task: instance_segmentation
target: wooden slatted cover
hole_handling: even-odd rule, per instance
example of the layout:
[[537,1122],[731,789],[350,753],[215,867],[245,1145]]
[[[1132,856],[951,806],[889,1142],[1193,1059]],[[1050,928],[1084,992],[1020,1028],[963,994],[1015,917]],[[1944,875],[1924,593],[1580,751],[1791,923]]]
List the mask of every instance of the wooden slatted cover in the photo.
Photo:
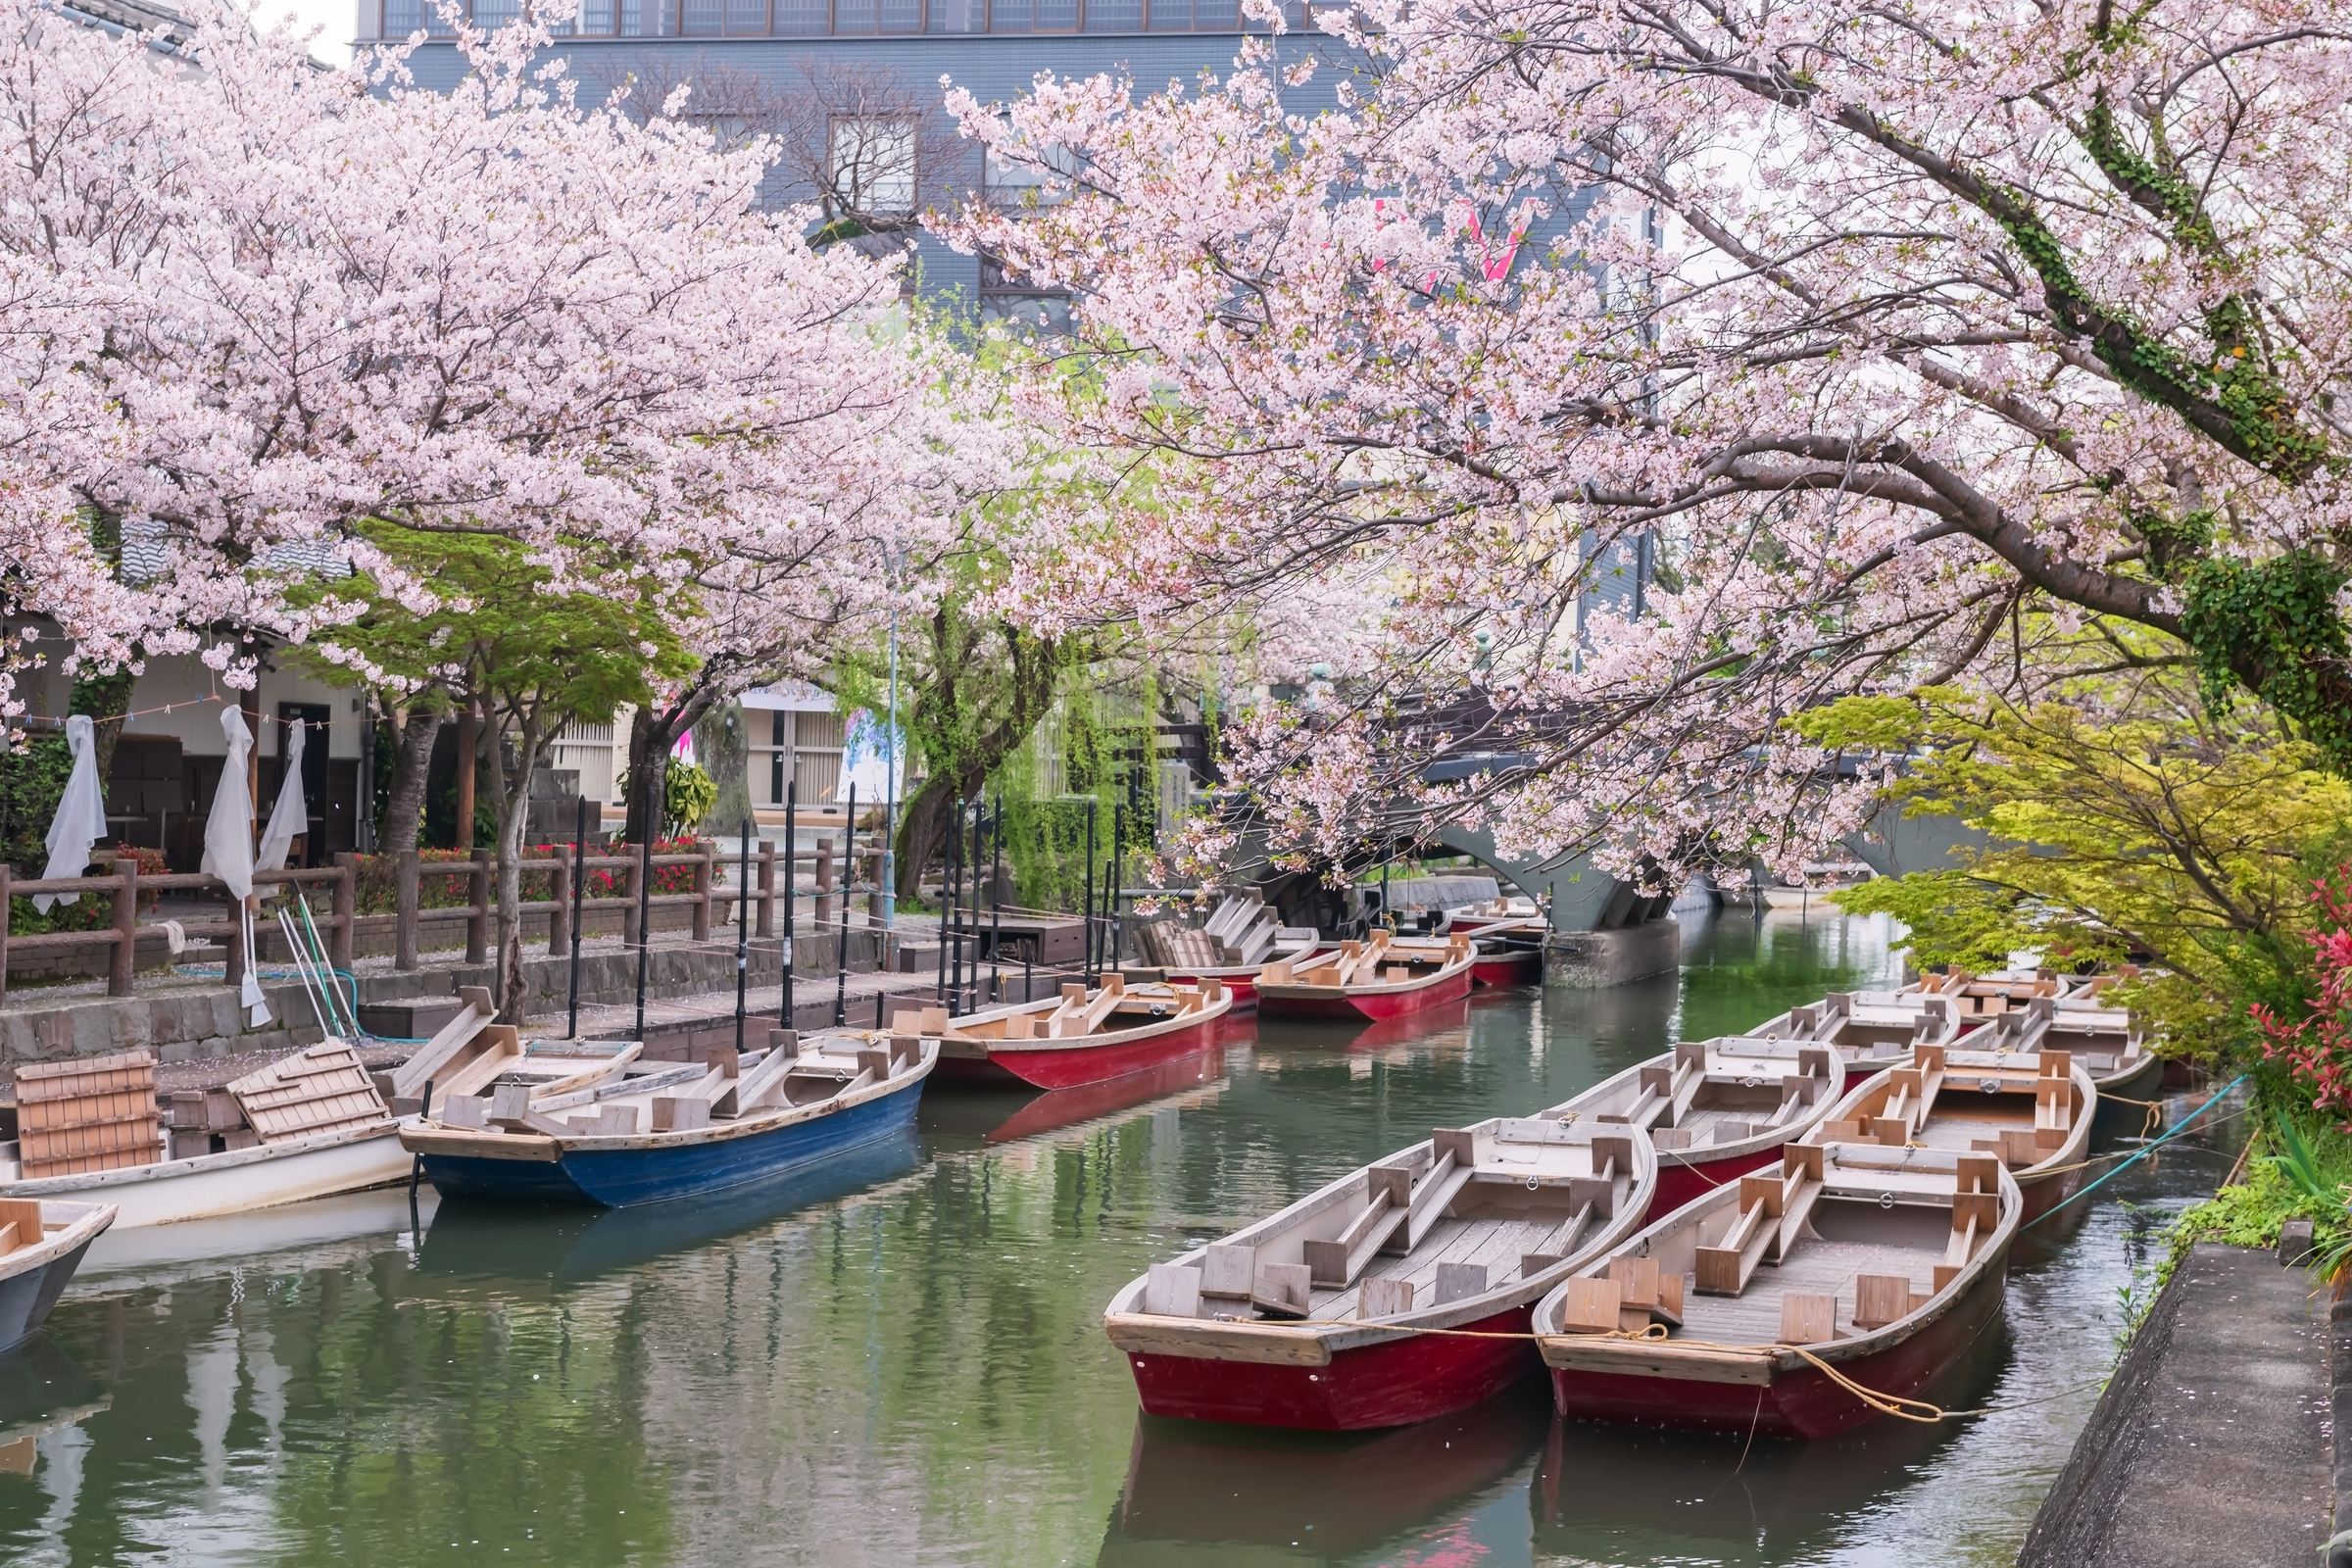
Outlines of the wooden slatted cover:
[[267,1066],[228,1085],[264,1144],[292,1140],[386,1119],[390,1115],[370,1076],[348,1044],[330,1040]]
[[70,1061],[20,1066],[15,1072],[23,1172],[26,1179],[90,1173],[144,1165],[162,1158],[161,1112],[156,1096],[154,1055],[143,1051]]

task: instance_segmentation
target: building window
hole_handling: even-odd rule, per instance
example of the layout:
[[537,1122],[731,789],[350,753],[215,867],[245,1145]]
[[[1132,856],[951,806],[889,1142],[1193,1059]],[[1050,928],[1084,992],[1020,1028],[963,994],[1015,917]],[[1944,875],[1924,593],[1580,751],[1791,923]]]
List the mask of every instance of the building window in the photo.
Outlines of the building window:
[[906,217],[914,211],[917,181],[915,125],[911,120],[895,117],[836,117],[829,122],[827,167],[833,202],[853,213],[877,217]]

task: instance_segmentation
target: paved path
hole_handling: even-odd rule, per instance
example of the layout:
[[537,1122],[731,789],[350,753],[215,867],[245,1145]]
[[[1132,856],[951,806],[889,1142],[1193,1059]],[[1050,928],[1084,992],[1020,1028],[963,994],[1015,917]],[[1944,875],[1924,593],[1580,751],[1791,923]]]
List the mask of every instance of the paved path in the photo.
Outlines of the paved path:
[[2184,1259],[2111,1381],[2028,1538],[2019,1568],[2240,1568],[2316,1564],[2334,1504],[2326,1298],[2301,1268],[2281,1268],[2273,1252],[2203,1244]]

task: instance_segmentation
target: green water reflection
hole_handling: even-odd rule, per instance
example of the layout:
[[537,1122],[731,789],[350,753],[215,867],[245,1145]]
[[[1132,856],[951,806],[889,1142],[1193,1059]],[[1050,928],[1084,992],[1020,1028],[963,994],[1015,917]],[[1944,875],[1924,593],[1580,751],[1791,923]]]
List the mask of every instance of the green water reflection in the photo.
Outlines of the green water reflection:
[[[1495,1405],[1421,1429],[1335,1442],[1141,1421],[1125,1367],[1099,1332],[1105,1298],[1148,1264],[1436,1127],[1548,1103],[1671,1041],[1733,1029],[1825,991],[1885,979],[1887,932],[1876,922],[1737,916],[1692,933],[1683,976],[1598,995],[1526,992],[1482,1001],[1409,1040],[1277,1028],[1124,1093],[1033,1102],[933,1099],[919,1138],[872,1152],[854,1169],[676,1213],[430,1212],[419,1246],[401,1194],[367,1195],[258,1220],[137,1234],[92,1261],[32,1362],[0,1363],[0,1556],[25,1562],[1054,1564],[1818,1562],[2006,1560],[2092,1394],[1961,1431],[1876,1433],[1834,1449],[1724,1448],[1554,1423],[1538,1381]],[[2097,1370],[2132,1243],[2154,1220],[2110,1206],[2012,1289],[2017,1347],[1989,1346],[1978,1384],[2077,1380]],[[2216,1174],[2185,1154],[2126,1193],[2160,1203]]]

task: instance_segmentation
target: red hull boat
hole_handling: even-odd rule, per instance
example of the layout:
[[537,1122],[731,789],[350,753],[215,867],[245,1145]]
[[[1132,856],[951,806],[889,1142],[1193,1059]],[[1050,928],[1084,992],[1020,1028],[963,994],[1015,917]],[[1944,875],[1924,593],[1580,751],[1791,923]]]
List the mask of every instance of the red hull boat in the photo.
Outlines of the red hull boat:
[[[1879,1396],[1917,1396],[1962,1359],[2002,1311],[2007,1254],[2024,1213],[2017,1185],[1989,1155],[1816,1144],[1789,1149],[1781,1172],[1749,1177],[1683,1208],[1579,1271],[1540,1302],[1533,1317],[1559,1409],[1567,1417],[1811,1439],[1845,1431],[1882,1413],[1823,1370],[1822,1362]],[[1664,1323],[1663,1339],[1631,1337]],[[1925,1294],[1917,1286],[1923,1264],[1934,1282]],[[1766,1277],[1782,1288],[1766,1299]]]
[[1004,1120],[982,1134],[989,1143],[1005,1143],[1105,1116],[1165,1097],[1200,1090],[1223,1080],[1226,1060],[1221,1047],[1179,1057],[1131,1075],[1035,1096]]
[[1360,1169],[1220,1242],[1154,1268],[1116,1295],[1104,1314],[1107,1337],[1128,1355],[1145,1410],[1154,1415],[1322,1430],[1360,1430],[1422,1421],[1479,1403],[1538,1369],[1525,1339],[1483,1340],[1415,1332],[1426,1329],[1525,1333],[1530,1305],[1580,1261],[1632,1233],[1646,1212],[1657,1172],[1647,1138],[1627,1126],[1500,1118],[1450,1131]]
[[1542,977],[1542,952],[1534,949],[1508,949],[1498,952],[1482,952],[1472,964],[1473,984],[1488,987],[1507,987],[1533,983]]
[[1232,1004],[1230,994],[1213,983],[1203,990],[1152,984],[1128,988],[1121,976],[1112,975],[1094,993],[1076,985],[1064,986],[1062,998],[990,1009],[947,1021],[938,1009],[928,1009],[916,1020],[915,1033],[941,1041],[937,1080],[1002,1086],[1015,1083],[1058,1091],[1126,1077],[1215,1047]]
[[1269,964],[1256,981],[1261,1014],[1381,1022],[1459,1001],[1470,994],[1476,951],[1465,936],[1441,942],[1397,941],[1378,930],[1365,943],[1347,942],[1338,952],[1316,956],[1296,964]]

